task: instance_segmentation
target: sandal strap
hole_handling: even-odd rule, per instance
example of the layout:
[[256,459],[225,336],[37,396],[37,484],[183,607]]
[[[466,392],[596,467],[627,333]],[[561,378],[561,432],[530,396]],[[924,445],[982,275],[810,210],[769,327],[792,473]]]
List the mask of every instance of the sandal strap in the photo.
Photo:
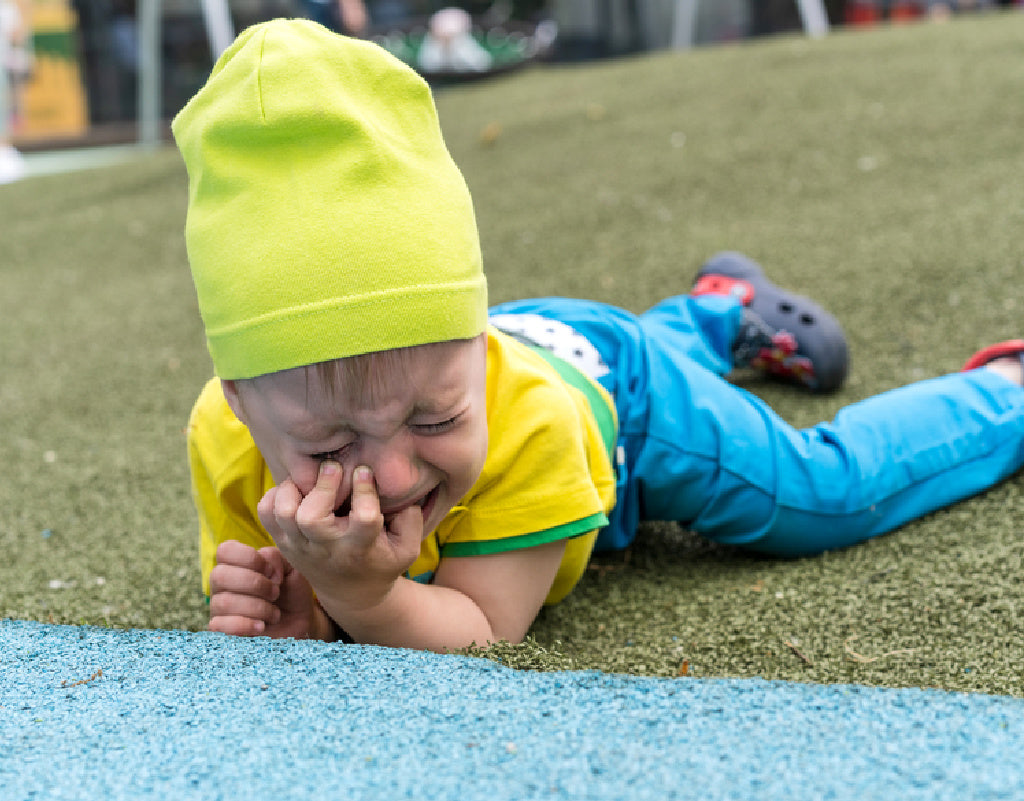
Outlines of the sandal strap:
[[980,350],[968,359],[960,371],[969,371],[985,365],[997,358],[1016,355],[1021,359],[1022,365],[1024,365],[1024,339],[1014,339],[991,345]]

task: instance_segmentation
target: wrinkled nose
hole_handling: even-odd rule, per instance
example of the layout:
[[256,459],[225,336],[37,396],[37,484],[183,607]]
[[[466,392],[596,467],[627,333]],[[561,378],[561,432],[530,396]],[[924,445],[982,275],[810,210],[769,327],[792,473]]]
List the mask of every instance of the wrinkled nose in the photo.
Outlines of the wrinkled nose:
[[388,505],[387,501],[400,501],[407,500],[417,487],[419,479],[419,472],[416,465],[416,460],[410,449],[400,442],[390,441],[364,454],[365,462],[372,471],[377,485],[377,490],[384,506]]

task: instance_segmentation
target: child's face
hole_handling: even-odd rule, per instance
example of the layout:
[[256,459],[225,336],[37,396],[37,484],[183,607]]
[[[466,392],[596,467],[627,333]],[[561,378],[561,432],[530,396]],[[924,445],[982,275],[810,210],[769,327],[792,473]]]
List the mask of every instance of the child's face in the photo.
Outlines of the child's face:
[[335,503],[339,514],[347,514],[353,469],[364,464],[373,471],[382,512],[387,522],[401,510],[415,504],[423,508],[424,534],[432,531],[477,480],[488,452],[485,399],[486,339],[482,337],[404,350],[401,360],[374,372],[371,387],[325,385],[321,372],[307,368],[292,369],[246,381],[224,381],[225,396],[235,413],[247,425],[277,484],[290,477],[304,497],[315,486],[320,462],[329,457],[342,465],[345,474]]

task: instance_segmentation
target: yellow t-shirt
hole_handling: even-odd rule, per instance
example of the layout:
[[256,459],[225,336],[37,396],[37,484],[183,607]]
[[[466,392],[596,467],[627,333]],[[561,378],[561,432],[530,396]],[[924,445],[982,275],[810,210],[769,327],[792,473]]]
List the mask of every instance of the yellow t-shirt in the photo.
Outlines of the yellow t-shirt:
[[[488,454],[480,476],[468,493],[424,540],[420,555],[407,574],[414,580],[430,582],[441,558],[497,553],[566,539],[566,551],[545,603],[554,603],[566,596],[584,572],[598,531],[615,502],[615,478],[610,459],[615,423],[611,400],[602,388],[565,363],[492,329],[488,330],[487,385]],[[245,426],[234,415],[224,399],[218,379],[207,383],[192,411],[187,435],[193,494],[199,517],[203,591],[210,594],[209,577],[218,543],[234,539],[258,548],[274,544],[258,520],[256,505],[274,481]]]

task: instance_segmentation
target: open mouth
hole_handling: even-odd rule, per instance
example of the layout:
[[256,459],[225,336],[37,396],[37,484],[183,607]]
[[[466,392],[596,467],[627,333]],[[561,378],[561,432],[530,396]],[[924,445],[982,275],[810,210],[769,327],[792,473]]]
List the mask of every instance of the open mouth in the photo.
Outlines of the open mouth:
[[[433,508],[438,492],[438,487],[435,487],[419,500],[409,506],[418,506],[421,511],[422,518],[426,520]],[[390,527],[391,522],[405,509],[410,507],[406,506],[400,509],[384,514],[385,527]]]

